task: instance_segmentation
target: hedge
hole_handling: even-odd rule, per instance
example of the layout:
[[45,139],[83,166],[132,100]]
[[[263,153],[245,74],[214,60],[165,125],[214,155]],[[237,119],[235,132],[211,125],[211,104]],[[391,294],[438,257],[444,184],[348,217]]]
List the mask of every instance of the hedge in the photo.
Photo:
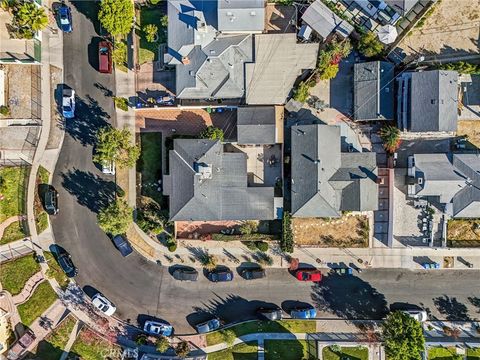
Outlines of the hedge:
[[212,239],[218,241],[247,241],[266,240],[264,241],[278,240],[280,236],[276,235],[268,234],[252,233],[254,234],[243,235],[239,234],[235,235],[217,234],[212,234]]

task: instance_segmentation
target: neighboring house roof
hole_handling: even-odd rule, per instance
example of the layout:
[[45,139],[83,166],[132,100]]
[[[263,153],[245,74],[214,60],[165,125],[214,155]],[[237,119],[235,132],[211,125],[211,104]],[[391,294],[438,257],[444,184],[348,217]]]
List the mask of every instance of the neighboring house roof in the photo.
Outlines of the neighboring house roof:
[[376,157],[374,153],[341,153],[340,127],[325,125],[301,125],[291,127],[292,147],[291,146],[292,168],[292,215],[298,217],[340,217],[342,211],[359,211],[376,210],[378,206],[378,194]]
[[480,158],[475,154],[456,154],[450,155],[444,154],[415,154],[415,177],[423,181],[416,183],[416,196],[438,196],[440,203],[446,204],[450,204],[451,213],[450,215],[456,218],[467,217],[480,217]]
[[276,121],[275,106],[250,106],[248,107],[239,107],[237,110],[237,122],[238,144],[276,144]]
[[262,32],[265,28],[265,0],[218,0],[218,30],[224,32]]
[[388,5],[398,13],[402,16],[406,15],[416,4],[419,0],[384,0],[387,5]]
[[458,73],[454,71],[434,70],[430,71],[416,72],[411,73],[411,81],[409,98],[410,106],[410,124],[409,129],[413,132],[431,132],[440,131],[451,132],[457,130],[458,108]]
[[354,29],[348,22],[343,20],[329,9],[321,0],[316,0],[310,5],[302,16],[302,20],[315,31],[324,39],[328,37],[333,31],[335,31],[344,37],[348,37]]
[[374,62],[356,63],[354,66],[354,120],[393,120],[394,116],[394,65],[390,63],[382,61],[372,61]]
[[245,63],[246,77],[246,103],[251,105],[284,104],[298,76],[306,69],[311,69],[315,67],[318,53],[319,43],[303,44],[297,42],[296,33],[287,33],[285,34],[263,34],[255,35],[254,63]]
[[201,220],[263,220],[274,219],[274,191],[272,187],[247,187],[247,161],[245,153],[236,153],[224,152],[221,142],[212,140],[200,139],[174,139],[174,149],[169,152],[169,161],[170,175],[164,176],[164,193],[169,196],[170,218],[175,221],[180,220],[188,221]]

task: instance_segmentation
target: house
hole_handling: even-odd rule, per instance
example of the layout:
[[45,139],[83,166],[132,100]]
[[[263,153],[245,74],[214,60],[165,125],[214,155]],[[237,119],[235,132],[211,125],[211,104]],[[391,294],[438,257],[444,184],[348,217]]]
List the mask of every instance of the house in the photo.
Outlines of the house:
[[340,217],[343,211],[363,211],[378,210],[378,193],[376,157],[375,153],[341,152],[341,136],[340,127],[335,126],[312,124],[314,125],[299,125],[291,127],[291,209],[293,217]]
[[266,145],[283,143],[283,107],[277,106],[249,106],[245,107],[239,107],[237,110],[237,130],[238,144],[243,145],[255,144],[256,145]]
[[369,120],[394,120],[394,65],[388,62],[382,61],[372,61],[374,62],[356,63],[354,66],[354,112],[353,114],[354,120],[364,121]]
[[255,35],[254,57],[254,62],[249,63],[245,63],[246,79],[246,103],[250,105],[267,105],[271,104],[275,105],[284,104],[292,89],[296,80],[306,70],[315,68],[318,54],[319,44],[315,43],[306,44],[297,42],[296,33],[286,33],[282,34],[263,34]]
[[262,33],[265,29],[265,0],[244,0],[240,1],[236,0],[218,0],[218,30],[223,33],[243,33],[247,32],[256,33]]
[[342,19],[328,8],[321,0],[315,0],[307,9],[302,16],[302,20],[307,28],[302,31],[311,32],[307,29],[309,28],[316,32],[323,40],[327,39],[330,34],[335,33],[346,39],[351,34],[354,29],[348,22]]
[[[234,220],[271,220],[281,217],[281,209],[275,206],[280,203],[274,199],[274,184],[258,181],[259,176],[250,173],[265,162],[248,156],[241,148],[229,143],[223,144],[219,141],[203,139],[175,139],[173,149],[169,153],[169,175],[164,176],[164,194],[169,196],[170,219],[174,221],[211,221]],[[255,169],[249,169],[252,163]]]
[[397,119],[399,128],[413,132],[454,132],[457,130],[458,110],[458,75],[456,71],[434,70],[429,71],[403,73],[397,80]]
[[454,218],[476,218],[480,217],[480,157],[476,154],[454,154],[438,153],[436,154],[415,154],[409,159],[408,178],[408,195],[417,198],[428,198],[435,201],[444,206],[444,210],[446,214]]
[[384,0],[385,3],[402,17],[405,17],[412,9],[418,2],[418,0]]

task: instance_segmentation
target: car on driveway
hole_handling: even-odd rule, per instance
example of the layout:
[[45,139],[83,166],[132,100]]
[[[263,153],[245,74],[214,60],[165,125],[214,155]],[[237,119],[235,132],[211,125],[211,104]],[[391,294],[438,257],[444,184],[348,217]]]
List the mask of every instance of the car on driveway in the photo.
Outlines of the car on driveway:
[[115,162],[111,161],[112,162],[104,161],[101,164],[102,169],[102,173],[108,175],[115,175]]
[[73,277],[77,275],[78,271],[74,264],[72,260],[71,255],[65,252],[60,252],[62,253],[57,254],[56,258],[59,265],[68,277]]
[[115,245],[123,257],[125,257],[129,255],[133,252],[133,250],[127,239],[124,236],[120,235],[116,235],[113,239],[113,241]]
[[226,268],[218,268],[211,270],[207,275],[208,279],[213,282],[228,282],[233,280],[233,273],[230,269]]
[[99,44],[99,72],[102,73],[106,73],[110,74],[112,71],[112,47],[110,42],[106,41],[100,41]]
[[143,330],[147,333],[151,335],[155,335],[157,336],[159,335],[168,337],[173,335],[173,327],[169,324],[165,322],[155,321],[150,321],[150,320],[145,322]]
[[283,316],[281,308],[277,306],[278,307],[269,307],[271,308],[265,307],[259,307],[256,311],[256,312],[259,317],[260,318],[264,320],[271,320],[269,321],[281,320]]
[[197,281],[198,277],[198,271],[193,268],[187,267],[182,267],[174,270],[172,274],[173,278],[180,281]]
[[266,273],[264,269],[260,268],[248,268],[241,271],[241,275],[244,279],[248,280],[261,279],[266,277]]
[[73,31],[72,18],[70,7],[64,4],[63,4],[59,7],[58,12],[60,27],[63,32],[69,33]]
[[293,308],[290,312],[290,316],[295,319],[308,319],[315,318],[317,314],[316,310],[313,306],[309,305],[310,306],[305,306]]
[[65,88],[63,89],[62,98],[62,112],[63,116],[67,119],[74,118],[75,114],[75,92],[73,89]]
[[92,298],[92,304],[98,309],[106,315],[111,316],[115,313],[116,309],[115,305],[108,300],[104,295],[100,293],[96,293]]
[[57,214],[59,210],[58,205],[58,193],[54,187],[53,186],[49,186],[44,195],[44,207],[46,211],[49,215],[55,215]]
[[201,334],[210,332],[219,329],[221,325],[221,323],[219,319],[215,317],[205,322],[195,325],[197,332]]
[[297,270],[296,274],[296,278],[300,281],[313,282],[320,282],[322,278],[322,273],[318,270],[313,270],[307,269],[309,270]]
[[424,322],[428,320],[428,315],[426,311],[424,310],[402,310],[402,312],[410,316],[416,320],[420,322]]

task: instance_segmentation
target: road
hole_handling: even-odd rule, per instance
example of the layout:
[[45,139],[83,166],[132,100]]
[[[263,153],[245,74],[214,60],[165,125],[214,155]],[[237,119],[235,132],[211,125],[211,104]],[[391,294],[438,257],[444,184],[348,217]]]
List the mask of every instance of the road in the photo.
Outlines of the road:
[[382,318],[392,302],[405,302],[420,305],[430,310],[433,316],[443,319],[464,319],[475,316],[476,310],[467,298],[477,296],[480,271],[426,271],[412,272],[401,270],[370,270],[362,272],[360,276],[342,277],[334,275],[326,276],[320,285],[300,283],[284,269],[268,270],[266,279],[247,282],[236,275],[233,283],[211,284],[201,275],[197,283],[180,283],[173,280],[167,268],[149,262],[135,253],[125,259],[121,257],[108,238],[96,225],[96,213],[113,198],[115,186],[113,177],[103,175],[92,161],[94,135],[98,128],[113,120],[114,112],[111,95],[114,91],[114,76],[99,73],[95,70],[96,42],[91,39],[97,36],[94,26],[89,19],[92,2],[73,2],[74,33],[64,36],[65,82],[77,92],[77,117],[67,122],[65,139],[52,182],[59,192],[60,213],[51,219],[56,242],[70,252],[79,271],[76,281],[88,294],[98,289],[117,305],[117,316],[134,324],[141,323],[147,317],[155,317],[169,321],[175,326],[177,334],[193,332],[191,325],[201,320],[207,312],[214,312],[227,322],[251,318],[256,307],[267,302],[289,307],[296,301],[315,304],[320,310],[319,316],[349,318]]

